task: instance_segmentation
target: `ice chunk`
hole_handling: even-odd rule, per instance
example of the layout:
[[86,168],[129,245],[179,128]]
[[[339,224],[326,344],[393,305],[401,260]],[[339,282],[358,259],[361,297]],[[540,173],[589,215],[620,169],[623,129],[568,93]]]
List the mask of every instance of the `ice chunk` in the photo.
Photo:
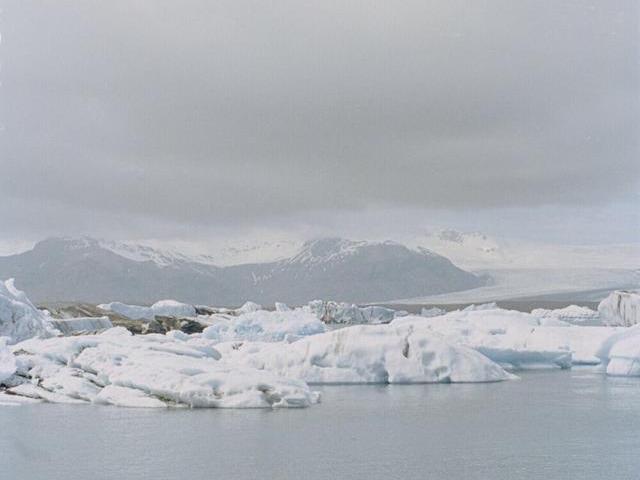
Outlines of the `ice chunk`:
[[33,337],[47,337],[58,333],[50,324],[50,318],[43,312],[39,310],[30,302],[25,293],[15,288],[13,278],[4,282],[0,282],[0,336],[8,337],[7,341],[9,344]]
[[173,300],[162,300],[155,303],[151,306],[154,316],[161,316],[181,318],[184,317],[195,317],[196,315],[195,307],[192,305],[183,303]]
[[241,314],[255,312],[259,311],[263,309],[262,306],[254,302],[248,301],[247,300],[240,308],[236,310],[236,313],[240,315]]
[[603,323],[607,325],[630,326],[640,323],[640,293],[627,291],[614,291],[598,305],[598,311]]
[[331,301],[313,300],[304,309],[316,315],[322,322],[329,324],[345,324],[349,325],[364,324],[374,324],[389,323],[397,316],[399,316],[395,310],[379,306],[372,306],[360,307],[354,304],[342,303]]
[[75,317],[77,318],[55,319],[51,320],[50,324],[64,335],[70,335],[82,333],[94,333],[109,329],[114,327],[108,317]]
[[291,309],[287,304],[279,302],[275,302],[275,310],[279,312],[283,312],[290,311]]
[[150,307],[147,307],[135,305],[130,305],[119,302],[111,302],[109,303],[96,305],[98,309],[108,312],[112,312],[126,318],[134,320],[153,320],[154,315]]
[[614,376],[640,376],[640,325],[636,325],[632,327],[619,329],[603,343],[598,355],[607,365],[606,374]]
[[429,318],[430,317],[436,317],[442,315],[443,315],[447,312],[445,310],[437,307],[434,307],[430,308],[422,308],[421,311],[420,316]]
[[114,302],[98,305],[98,308],[104,311],[113,312],[124,317],[134,320],[152,320],[157,316],[161,316],[179,318],[191,318],[196,316],[196,308],[192,305],[187,304],[172,300],[161,300],[149,307],[134,305],[130,305],[119,302]]
[[204,338],[196,336],[150,334],[133,336],[123,328],[114,328],[98,335],[84,335],[44,339],[30,339],[13,347],[20,376],[26,381],[9,389],[12,394],[53,402],[76,403],[96,403],[126,406],[155,407],[166,405],[197,407],[243,408],[280,407],[306,407],[318,401],[318,396],[302,381],[284,378],[269,372],[219,361],[220,353]]
[[570,323],[583,323],[587,322],[594,323],[598,321],[599,317],[599,313],[587,307],[583,307],[575,305],[571,305],[560,309],[546,309],[540,308],[532,310],[531,313],[534,317],[549,319],[555,319]]
[[290,311],[257,311],[243,314],[238,317],[215,315],[209,318],[210,326],[204,329],[202,337],[219,342],[244,340],[255,341],[280,342],[289,337],[299,337],[321,333],[326,330],[326,326],[312,314],[302,310],[298,309]]

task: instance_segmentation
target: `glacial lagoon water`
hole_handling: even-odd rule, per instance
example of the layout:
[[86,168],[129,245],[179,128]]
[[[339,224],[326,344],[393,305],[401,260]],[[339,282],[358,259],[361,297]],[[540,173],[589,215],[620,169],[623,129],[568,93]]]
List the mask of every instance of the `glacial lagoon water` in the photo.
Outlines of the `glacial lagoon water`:
[[569,371],[543,371],[522,373],[522,380],[493,384],[424,385],[400,386],[337,386],[317,388],[323,392],[323,403],[304,410],[151,410],[110,407],[42,404],[0,408],[0,479],[117,479],[341,479],[542,479],[619,480],[640,478],[640,378],[609,378],[589,370],[576,369]]

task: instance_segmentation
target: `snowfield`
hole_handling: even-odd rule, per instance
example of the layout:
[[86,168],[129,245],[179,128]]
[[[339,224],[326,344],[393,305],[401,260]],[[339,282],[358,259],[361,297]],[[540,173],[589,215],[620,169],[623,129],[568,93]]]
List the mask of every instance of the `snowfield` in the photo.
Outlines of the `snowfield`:
[[[200,333],[189,334],[176,330],[163,334],[133,335],[123,327],[109,328],[108,318],[77,319],[77,328],[54,329],[57,320],[40,311],[8,280],[0,286],[0,405],[16,405],[36,401],[152,408],[180,407],[201,408],[259,408],[308,407],[319,401],[319,394],[308,385],[341,384],[382,384],[494,382],[515,379],[517,370],[538,368],[555,369],[587,364],[609,375],[640,376],[640,327],[580,326],[578,318],[595,316],[593,311],[574,306],[559,310],[525,313],[502,309],[493,304],[476,305],[449,313],[438,310],[425,310],[423,315],[409,315],[388,309],[317,301],[297,309],[278,304],[275,311],[264,311],[261,306],[249,302],[239,309],[220,313],[210,306],[211,315],[196,315],[195,307],[173,301],[158,302],[149,308],[113,303],[107,309],[146,320],[150,314],[193,318],[209,326]],[[81,330],[101,325],[109,329],[101,333],[87,334]],[[326,323],[336,326],[330,331]]]

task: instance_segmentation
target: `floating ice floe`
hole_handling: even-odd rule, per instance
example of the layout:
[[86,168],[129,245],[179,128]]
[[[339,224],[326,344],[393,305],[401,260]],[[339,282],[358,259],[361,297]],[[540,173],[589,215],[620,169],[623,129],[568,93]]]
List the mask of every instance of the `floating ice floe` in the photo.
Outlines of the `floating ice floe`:
[[539,318],[554,319],[570,323],[593,323],[598,321],[600,316],[599,313],[589,308],[575,305],[571,305],[560,309],[549,309],[539,308],[531,311],[532,315]]
[[399,326],[385,325],[358,325],[311,336],[289,344],[260,344],[254,343],[226,345],[220,346],[232,362],[258,369],[270,371],[282,376],[299,379],[311,384],[339,384],[493,382],[513,378],[504,369],[483,355],[469,348],[448,344],[437,335],[425,329],[414,329],[412,325]]
[[106,312],[112,312],[129,319],[134,320],[152,320],[157,316],[184,318],[191,318],[196,316],[196,308],[192,305],[183,303],[173,300],[161,300],[148,307],[135,305],[131,305],[118,302],[113,302],[105,304],[101,304],[96,307]]
[[551,318],[538,318],[530,314],[498,308],[489,309],[482,308],[451,312],[441,316],[429,318],[412,316],[394,320],[391,325],[412,325],[416,328],[427,329],[442,336],[448,343],[467,346],[476,350],[491,359],[510,369],[554,367],[567,368],[574,364],[599,364],[600,360],[596,354],[601,343],[615,331],[606,327],[579,327]]
[[134,336],[122,328],[114,328],[102,334],[59,338],[27,340],[13,347],[17,370],[9,383],[8,394],[59,403],[89,403],[139,407],[183,406],[194,407],[241,408],[291,407],[306,407],[318,401],[318,396],[303,382],[278,376],[270,372],[220,362],[220,353],[209,344],[184,334],[161,335],[155,334]]
[[607,325],[630,326],[640,323],[640,293],[636,292],[622,291],[614,291],[598,305],[598,311],[603,323]]

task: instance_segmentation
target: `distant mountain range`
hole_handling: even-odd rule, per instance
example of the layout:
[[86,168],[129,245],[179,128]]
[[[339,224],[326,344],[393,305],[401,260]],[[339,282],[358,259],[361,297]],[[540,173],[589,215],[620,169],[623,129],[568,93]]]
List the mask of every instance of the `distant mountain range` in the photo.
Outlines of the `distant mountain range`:
[[[306,242],[298,246],[284,242],[279,249],[269,245],[262,246],[281,258],[272,261],[219,266],[215,256],[193,256],[158,250],[145,246],[102,241],[90,238],[50,238],[36,244],[33,249],[16,255],[0,257],[0,278],[14,277],[19,288],[24,289],[35,302],[54,302],[71,301],[96,303],[116,300],[132,303],[151,303],[162,298],[172,298],[186,302],[216,305],[238,305],[248,299],[267,304],[277,301],[300,304],[316,298],[321,298],[360,303],[430,295],[463,290],[483,286],[485,279],[457,267],[448,259],[425,248],[410,248],[395,242],[359,242],[336,238],[328,238]],[[252,250],[249,246],[244,252],[259,258],[260,247]]]

